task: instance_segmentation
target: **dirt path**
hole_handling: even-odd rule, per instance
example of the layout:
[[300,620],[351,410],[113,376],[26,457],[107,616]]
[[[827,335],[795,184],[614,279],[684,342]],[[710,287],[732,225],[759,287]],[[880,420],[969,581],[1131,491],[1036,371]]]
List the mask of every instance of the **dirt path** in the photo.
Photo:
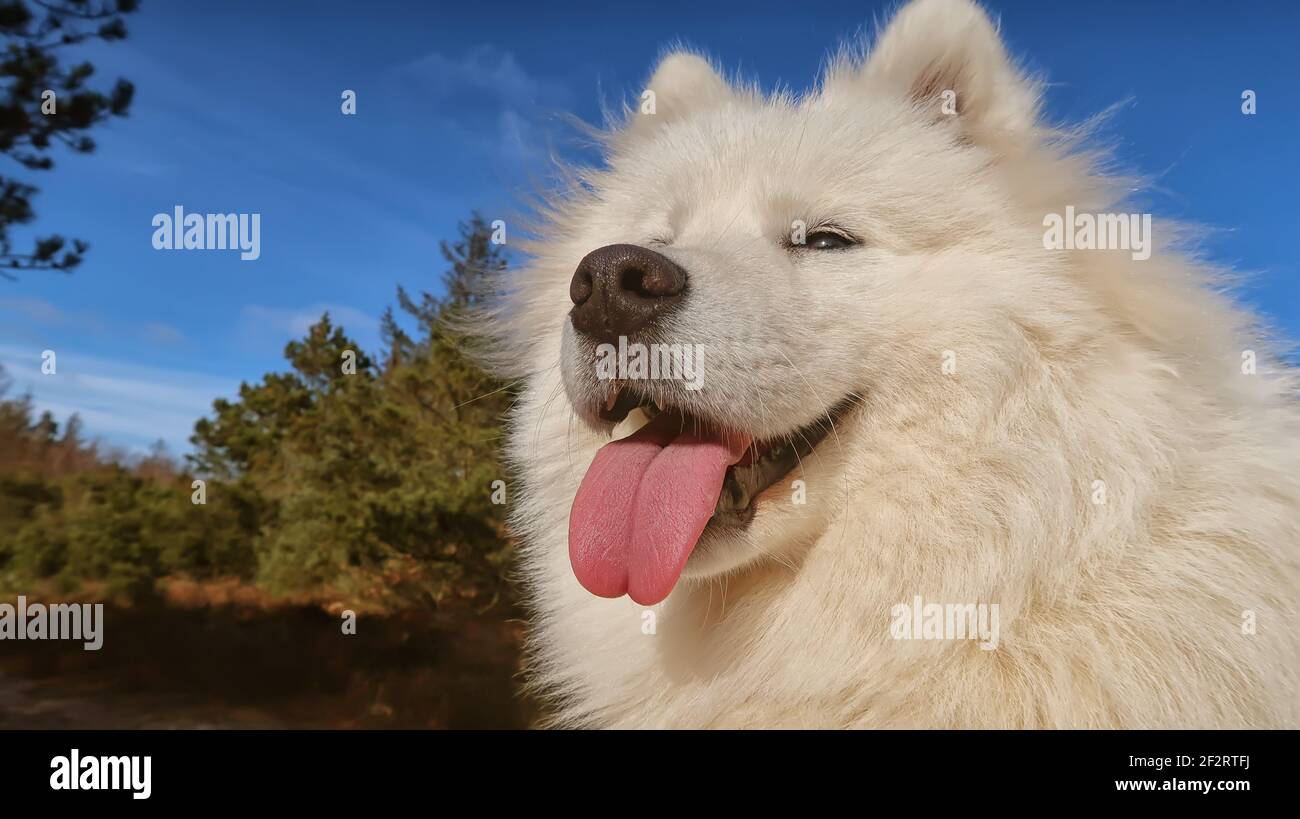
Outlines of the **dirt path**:
[[112,686],[72,680],[30,680],[0,673],[0,730],[21,729],[197,729],[298,727],[286,725],[271,714],[257,708],[243,707],[228,707],[192,701],[185,696],[132,693],[114,690]]
[[521,728],[529,726],[535,707],[517,694],[518,640],[516,626],[506,621],[430,617],[422,614],[365,620],[356,637],[343,637],[335,619],[315,609],[245,610],[235,607],[178,610],[169,608],[108,610],[105,645],[95,652],[61,641],[0,642],[0,729],[283,728]]

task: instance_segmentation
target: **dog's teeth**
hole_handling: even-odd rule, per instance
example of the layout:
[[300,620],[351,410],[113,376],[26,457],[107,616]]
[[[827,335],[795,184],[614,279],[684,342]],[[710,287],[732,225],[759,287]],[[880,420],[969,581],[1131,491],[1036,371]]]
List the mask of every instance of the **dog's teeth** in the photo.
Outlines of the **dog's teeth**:
[[618,399],[620,390],[616,388],[610,391],[606,399],[605,408],[606,411],[611,411],[614,407]]

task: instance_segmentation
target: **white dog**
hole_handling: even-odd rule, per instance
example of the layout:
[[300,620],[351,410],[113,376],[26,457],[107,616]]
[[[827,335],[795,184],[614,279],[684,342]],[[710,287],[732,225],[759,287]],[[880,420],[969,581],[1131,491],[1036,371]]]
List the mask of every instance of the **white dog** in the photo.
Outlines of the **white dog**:
[[528,668],[559,725],[642,727],[1293,727],[1300,723],[1300,416],[1294,374],[1272,355],[1255,319],[1215,291],[1216,272],[1178,250],[1175,225],[1127,216],[1126,181],[1102,176],[1080,135],[1039,121],[1039,86],[1015,68],[987,16],[969,0],[917,0],[900,10],[865,57],[840,55],[813,94],[800,98],[730,84],[701,57],[679,51],[663,58],[626,120],[609,129],[605,167],[582,173],[555,203],[526,269],[515,272],[487,317],[501,371],[523,381],[506,452],[521,481],[512,523],[523,544],[523,574],[535,614]]

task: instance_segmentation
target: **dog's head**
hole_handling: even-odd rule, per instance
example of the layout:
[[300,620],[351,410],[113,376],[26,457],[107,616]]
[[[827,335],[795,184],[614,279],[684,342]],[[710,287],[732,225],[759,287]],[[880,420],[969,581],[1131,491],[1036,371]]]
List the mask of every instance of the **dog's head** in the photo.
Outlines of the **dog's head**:
[[[560,366],[570,408],[587,425],[612,437],[587,470],[568,519],[570,556],[578,579],[593,593],[654,603],[666,596],[681,574],[705,578],[779,551],[824,526],[842,495],[850,444],[886,427],[946,420],[956,435],[980,422],[971,407],[1026,356],[1026,334],[1048,334],[1072,284],[1043,273],[1042,212],[1053,191],[1052,165],[1037,118],[1038,88],[1012,65],[989,18],[968,0],[916,0],[896,16],[864,60],[846,54],[833,63],[816,92],[800,99],[732,85],[694,53],[671,53],[660,62],[627,122],[611,134],[607,167],[593,174],[579,198],[568,204],[537,256],[539,269],[564,270],[568,292],[530,293],[530,309],[562,339]],[[998,363],[956,388],[950,376],[962,369],[960,354]]]

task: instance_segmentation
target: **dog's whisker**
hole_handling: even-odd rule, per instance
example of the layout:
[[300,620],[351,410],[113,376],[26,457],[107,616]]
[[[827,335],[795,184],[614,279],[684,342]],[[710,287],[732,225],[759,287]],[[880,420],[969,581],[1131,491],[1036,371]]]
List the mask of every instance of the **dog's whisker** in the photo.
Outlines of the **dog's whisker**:
[[562,379],[557,379],[555,387],[551,391],[550,395],[539,411],[538,420],[534,428],[531,445],[535,452],[538,447],[541,437],[541,428],[550,410],[551,405],[563,390],[563,383]]

